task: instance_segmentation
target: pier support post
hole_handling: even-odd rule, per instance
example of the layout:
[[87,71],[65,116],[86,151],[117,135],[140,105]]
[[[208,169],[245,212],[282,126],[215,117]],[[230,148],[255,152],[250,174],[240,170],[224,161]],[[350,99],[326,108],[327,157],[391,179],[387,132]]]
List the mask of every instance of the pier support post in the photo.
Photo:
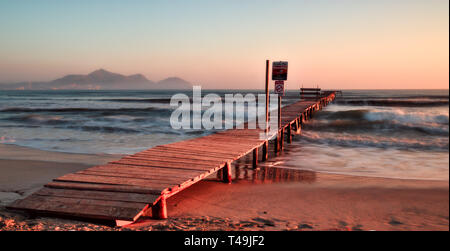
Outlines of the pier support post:
[[158,202],[152,207],[152,218],[155,219],[166,219],[168,218],[167,213],[167,208],[166,197],[164,196],[162,196]]
[[268,145],[268,141],[265,141],[263,145],[262,152],[262,161],[266,161],[268,158],[268,151],[269,153]]
[[279,146],[280,144],[279,149],[279,151],[282,151],[283,150],[283,146],[284,136],[285,130],[283,127],[280,131],[280,135]]
[[274,142],[274,151],[275,155],[277,155],[279,151],[279,146],[280,136],[280,132],[278,132]]
[[292,143],[292,124],[290,123],[288,127],[288,131],[287,140],[288,143]]
[[231,164],[230,162],[227,162],[225,166],[222,170],[223,181],[225,183],[231,184],[232,183],[232,179]]
[[301,130],[301,114],[300,117],[296,119],[296,133],[299,134],[300,134]]
[[258,165],[258,149],[259,151],[258,146],[257,148],[253,149],[253,168],[256,169]]

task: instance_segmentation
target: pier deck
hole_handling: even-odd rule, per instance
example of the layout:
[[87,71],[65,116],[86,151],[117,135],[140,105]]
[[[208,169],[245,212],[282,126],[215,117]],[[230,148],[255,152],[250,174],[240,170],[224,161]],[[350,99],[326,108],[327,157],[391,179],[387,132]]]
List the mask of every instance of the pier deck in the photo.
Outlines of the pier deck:
[[[18,200],[6,208],[16,210],[20,210],[36,213],[93,219],[110,220],[120,226],[134,222],[143,215],[161,219],[167,218],[166,199],[185,189],[215,172],[220,171],[224,182],[231,183],[231,163],[248,154],[253,153],[253,167],[257,166],[259,160],[267,160],[269,149],[269,140],[260,138],[261,129],[232,129],[202,137],[155,147],[123,158],[109,163],[62,176],[45,185],[42,189],[21,200]],[[316,100],[300,101],[282,108],[282,126],[273,135],[269,135],[269,139],[275,139],[275,152],[281,151],[285,137],[289,143],[292,139],[293,132],[300,132],[302,124],[309,119],[313,113],[329,103],[335,98],[335,92],[326,92],[323,97]],[[262,156],[258,156],[259,148],[262,148]]]

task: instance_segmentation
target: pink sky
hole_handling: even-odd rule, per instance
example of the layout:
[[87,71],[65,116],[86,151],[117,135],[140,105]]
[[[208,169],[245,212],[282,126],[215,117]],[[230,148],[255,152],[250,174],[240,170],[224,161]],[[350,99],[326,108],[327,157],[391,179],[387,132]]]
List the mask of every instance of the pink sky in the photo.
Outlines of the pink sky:
[[0,3],[0,82],[45,81],[73,73],[85,74],[99,68],[124,74],[141,73],[154,81],[173,76],[178,76],[204,88],[233,89],[264,88],[265,59],[289,61],[289,78],[286,84],[287,88],[296,89],[301,85],[340,89],[447,89],[449,82],[449,45],[448,0],[374,1],[281,1],[276,4],[271,1],[228,1],[211,3],[207,1],[176,1],[169,3],[150,3],[145,1],[115,2],[96,0],[88,5],[84,2],[63,3],[49,0],[37,4],[33,1],[18,3],[14,1]]

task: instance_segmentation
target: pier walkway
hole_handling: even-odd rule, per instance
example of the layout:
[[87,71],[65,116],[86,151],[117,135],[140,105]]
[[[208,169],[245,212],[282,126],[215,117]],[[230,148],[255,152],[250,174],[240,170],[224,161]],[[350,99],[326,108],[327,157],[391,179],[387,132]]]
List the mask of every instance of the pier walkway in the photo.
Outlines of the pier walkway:
[[324,92],[322,96],[315,100],[300,101],[282,108],[281,128],[266,140],[259,137],[264,130],[258,129],[234,129],[223,131],[207,136],[155,147],[100,166],[95,166],[75,173],[71,173],[55,179],[40,190],[23,199],[16,201],[6,208],[16,210],[21,210],[36,214],[57,215],[78,218],[109,220],[113,221],[119,226],[130,224],[143,215],[161,219],[167,218],[166,200],[172,196],[210,175],[220,170],[223,182],[231,183],[231,163],[249,154],[253,154],[253,167],[257,166],[259,161],[267,161],[269,150],[269,140],[273,139],[275,153],[282,150],[284,141],[290,142],[294,133],[299,133],[304,122],[311,118],[313,113],[325,106],[335,98],[335,91]]

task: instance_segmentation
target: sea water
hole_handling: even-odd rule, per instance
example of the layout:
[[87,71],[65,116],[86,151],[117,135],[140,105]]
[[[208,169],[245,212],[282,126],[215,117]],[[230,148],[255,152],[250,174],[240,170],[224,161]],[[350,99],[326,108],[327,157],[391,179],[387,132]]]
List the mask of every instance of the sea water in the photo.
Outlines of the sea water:
[[[346,90],[335,101],[319,112],[303,128],[301,137],[297,136],[292,144],[279,159],[279,163],[296,169],[367,176],[415,179],[429,179],[448,180],[449,148],[449,90]],[[177,130],[170,127],[170,116],[177,107],[170,106],[170,98],[177,93],[193,94],[188,91],[0,91],[0,144],[12,144],[49,151],[95,154],[99,153],[116,154],[131,154],[155,146],[211,134],[218,130]],[[230,93],[257,94],[262,91],[220,90],[202,91],[203,95],[214,93],[223,96]],[[296,101],[301,97],[297,91],[289,91],[283,99],[283,106]],[[271,104],[272,109],[276,109],[276,104]],[[242,105],[235,109],[246,109]],[[245,117],[237,120],[245,121]]]

